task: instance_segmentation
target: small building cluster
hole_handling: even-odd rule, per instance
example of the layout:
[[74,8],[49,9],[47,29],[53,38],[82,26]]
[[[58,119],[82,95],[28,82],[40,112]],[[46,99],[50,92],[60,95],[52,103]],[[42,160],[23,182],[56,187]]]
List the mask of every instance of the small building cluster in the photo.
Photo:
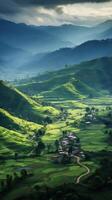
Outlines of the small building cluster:
[[58,154],[56,157],[56,162],[61,163],[68,163],[73,161],[76,155],[77,156],[78,156],[84,159],[85,157],[84,153],[81,149],[80,139],[74,134],[74,133],[70,132],[65,134],[59,139],[59,143]]
[[89,109],[91,108],[88,109],[85,115],[85,124],[89,125],[90,124],[96,120],[96,110],[93,106],[93,108]]

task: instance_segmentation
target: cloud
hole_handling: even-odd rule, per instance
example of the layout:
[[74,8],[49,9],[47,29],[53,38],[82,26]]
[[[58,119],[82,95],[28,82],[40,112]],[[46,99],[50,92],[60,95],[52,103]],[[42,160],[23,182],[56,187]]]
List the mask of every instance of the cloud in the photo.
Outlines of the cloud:
[[61,5],[65,5],[79,3],[87,3],[87,2],[91,3],[95,3],[108,2],[112,0],[25,0],[27,1],[20,0],[16,0],[14,1],[18,3],[18,4],[27,6],[30,5],[28,6],[35,5],[39,6],[52,7]]
[[90,25],[98,23],[104,21],[108,19],[112,19],[112,1],[106,0],[0,0],[0,17],[16,22],[21,22],[29,24],[40,25],[56,25],[66,23],[85,24]]
[[17,5],[14,1],[10,0],[0,0],[0,14],[14,14],[20,11],[19,5],[18,7]]
[[97,3],[105,2],[109,2],[112,0],[0,0],[0,13],[9,14],[17,13],[21,11],[23,7],[27,8],[28,7],[44,7],[50,9],[54,8],[55,9],[58,11],[56,12],[61,12],[61,9],[58,9],[57,7],[61,5],[66,5],[78,3],[83,3],[87,2],[92,3],[96,2]]

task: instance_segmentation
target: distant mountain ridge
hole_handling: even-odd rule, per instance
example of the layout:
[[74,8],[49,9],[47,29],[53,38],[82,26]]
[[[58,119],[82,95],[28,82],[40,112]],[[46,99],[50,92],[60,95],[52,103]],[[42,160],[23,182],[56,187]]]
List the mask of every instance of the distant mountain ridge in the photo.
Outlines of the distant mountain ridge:
[[[0,77],[2,79],[8,79],[8,80],[16,78],[25,78],[23,77],[29,74],[32,75],[50,70],[54,68],[59,68],[66,64],[72,64],[79,63],[82,61],[97,58],[97,55],[90,55],[90,48],[89,51],[88,57],[85,55],[83,55],[81,59],[78,57],[78,52],[74,52],[78,45],[80,48],[82,44],[86,45],[87,40],[92,41],[105,39],[112,38],[112,21],[110,20],[98,25],[93,27],[89,27],[81,26],[70,24],[64,24],[60,26],[34,26],[23,24],[19,24],[12,22],[6,20],[0,19],[0,72],[1,70]],[[100,56],[107,56],[107,53],[103,54]],[[97,51],[98,57],[99,57],[100,52]],[[82,51],[80,54],[84,54]],[[78,50],[83,51],[81,49]]]
[[63,41],[59,38],[56,36],[46,32],[47,31],[43,30],[38,26],[32,26],[24,24],[19,24],[12,22],[4,20],[0,20],[0,40],[1,40],[9,45],[11,45],[17,48],[21,48],[30,52],[37,53],[49,51],[57,49],[61,47],[64,47],[68,45],[71,45],[70,42]]
[[56,51],[43,55],[39,60],[38,55],[33,57],[31,61],[25,64],[25,66],[23,66],[23,71],[28,70],[28,71],[37,73],[41,71],[42,72],[49,70],[50,71],[57,69],[59,69],[67,65],[79,64],[80,63],[84,61],[88,61],[94,59],[107,56],[110,57],[112,56],[112,39],[108,39],[106,40],[96,40],[88,41],[74,48],[66,48],[60,49]]

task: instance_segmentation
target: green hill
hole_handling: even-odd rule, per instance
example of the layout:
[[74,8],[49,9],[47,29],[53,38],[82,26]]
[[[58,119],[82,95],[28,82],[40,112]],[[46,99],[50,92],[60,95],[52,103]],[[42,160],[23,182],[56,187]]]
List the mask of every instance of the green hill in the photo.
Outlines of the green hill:
[[58,110],[50,106],[43,106],[37,102],[33,100],[28,96],[24,94],[15,88],[11,86],[10,86],[2,81],[0,81],[0,148],[1,146],[0,154],[6,156],[11,155],[17,152],[20,154],[24,154],[31,151],[32,147],[32,142],[28,139],[29,137],[27,136],[34,134],[38,129],[42,127],[42,125],[40,125],[48,116],[52,119],[53,118],[59,114]]
[[79,66],[79,70],[76,73],[76,77],[81,79],[84,83],[89,85],[89,86],[94,88],[95,90],[102,91],[106,91],[110,93],[112,90],[112,58],[106,58],[106,57],[104,58],[93,60],[89,62],[85,62],[83,66],[83,64]]
[[0,108],[0,126],[1,126],[10,130],[14,130],[15,132],[15,130],[21,133],[26,134],[31,134],[36,131],[42,126],[35,123],[26,121],[26,120],[18,118],[12,115],[8,112],[5,110]]
[[1,80],[0,85],[0,108],[1,108],[7,111],[13,115],[20,118],[30,121],[38,123],[41,123],[48,115],[52,117],[53,117],[59,114],[58,110],[55,109],[55,108],[48,106],[43,106],[33,100],[29,97],[18,90],[14,88],[9,86],[3,82]]
[[111,94],[112,90],[112,62],[112,58],[108,58],[104,57],[104,58],[97,59],[79,64],[79,65],[68,66],[65,68],[59,71],[51,72],[45,74],[28,80],[25,80],[19,84],[18,88],[22,91],[27,93],[31,95],[41,95],[45,97],[52,97],[75,98],[79,98],[92,97],[99,96],[107,94]]
[[30,151],[32,147],[32,142],[27,139],[27,135],[24,135],[16,131],[9,130],[0,126],[0,155],[6,155],[4,156],[12,155],[16,152],[22,154],[26,152],[29,152]]
[[93,89],[88,87],[87,85],[83,83],[78,80],[72,81],[71,79],[71,82],[68,82],[59,86],[55,87],[49,91],[47,92],[42,92],[41,94],[46,97],[54,97],[67,98],[71,99],[76,98],[78,99],[83,98],[85,98],[87,93],[87,95],[90,94],[88,95],[92,94],[91,95],[96,91],[93,91]]

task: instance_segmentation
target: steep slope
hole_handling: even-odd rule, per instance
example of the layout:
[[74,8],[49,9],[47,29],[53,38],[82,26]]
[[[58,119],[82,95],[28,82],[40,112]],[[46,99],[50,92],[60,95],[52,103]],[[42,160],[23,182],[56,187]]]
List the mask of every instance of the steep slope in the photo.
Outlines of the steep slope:
[[36,102],[26,95],[22,93],[16,89],[8,86],[4,82],[0,81],[0,106],[1,108],[6,110],[13,115],[26,120],[38,123],[40,123],[45,120],[45,119],[49,114],[52,118],[60,113],[54,108],[50,107],[46,107],[42,106]]
[[8,157],[10,155],[15,155],[13,154],[18,153],[22,154],[30,152],[32,148],[32,142],[27,139],[27,135],[23,135],[23,134],[16,132],[18,131],[13,131],[0,126],[0,156],[6,156]]
[[0,147],[1,145],[0,151],[0,155],[4,156],[15,155],[13,154],[17,152],[17,153],[24,154],[28,152],[32,149],[32,143],[29,139],[29,136],[33,134],[39,130],[42,126],[32,122],[29,122],[25,120],[18,118],[12,115],[8,112],[5,110],[0,108]]
[[97,40],[89,41],[82,44],[81,45],[74,48],[66,48],[55,51],[47,54],[43,56],[39,61],[38,57],[36,61],[36,57],[30,62],[26,64],[23,68],[24,71],[27,70],[31,72],[36,72],[36,73],[40,71],[42,72],[46,70],[54,70],[55,68],[59,69],[63,67],[65,65],[75,64],[79,63],[83,61],[88,61],[93,59],[102,57],[107,56],[112,56],[112,40],[106,39],[108,40],[100,40],[102,41]]
[[40,94],[46,97],[53,97],[74,98],[82,98],[90,96],[96,96],[100,95],[111,94],[112,92],[112,58],[105,57],[86,62],[63,69],[62,70],[49,73],[24,81],[24,83],[21,82],[19,86],[18,85],[19,89],[29,94],[35,95]]
[[28,134],[28,135],[33,133],[37,131],[40,127],[41,129],[41,125],[35,124],[37,123],[29,122],[20,118],[18,118],[14,116],[5,110],[0,108],[0,126],[1,126],[10,130],[14,130],[15,132],[15,130],[23,134]]

